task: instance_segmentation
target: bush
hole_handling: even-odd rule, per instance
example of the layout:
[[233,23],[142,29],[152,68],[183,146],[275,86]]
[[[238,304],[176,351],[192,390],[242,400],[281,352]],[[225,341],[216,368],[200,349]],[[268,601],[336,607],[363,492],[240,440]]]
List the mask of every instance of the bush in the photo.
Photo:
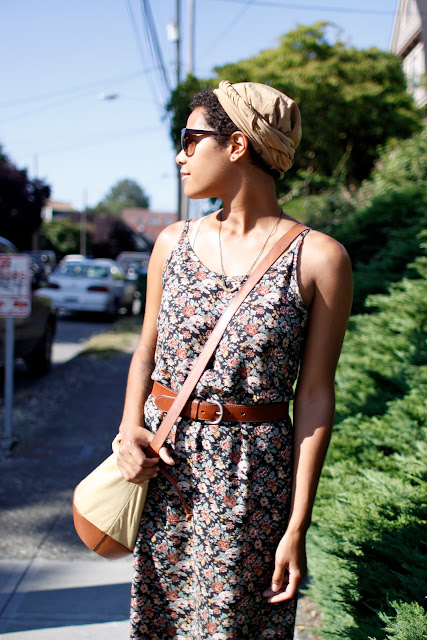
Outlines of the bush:
[[58,261],[68,254],[78,254],[80,251],[80,225],[68,219],[61,219],[59,220],[53,220],[49,222],[44,222],[41,228],[39,243],[41,249],[50,250],[55,251]]
[[[427,259],[423,255],[411,265],[412,277],[393,285],[388,295],[368,296],[367,303],[375,312],[352,318],[337,373],[337,423],[320,485],[309,536],[310,573],[313,579],[307,591],[322,611],[324,638],[342,637],[351,640],[414,640],[422,637],[426,629],[426,615],[422,607],[426,588],[427,550],[419,534],[427,519],[426,426],[427,350],[425,340],[427,316]],[[404,625],[411,612],[411,625]]]
[[424,610],[418,604],[414,603],[409,604],[405,603],[393,602],[392,606],[395,610],[397,615],[393,618],[382,614],[381,619],[388,624],[385,629],[388,633],[389,640],[404,640],[409,637],[413,640],[425,640],[427,636],[427,616]]
[[427,227],[427,190],[425,186],[427,178],[427,132],[426,130],[407,140],[389,143],[382,152],[371,181],[366,183],[355,193],[341,187],[326,193],[322,199],[310,201],[304,221],[308,225],[332,236],[342,243],[348,251],[352,261],[354,272],[355,290],[353,313],[360,313],[366,310],[365,301],[368,294],[385,292],[391,283],[399,281],[404,275],[409,275],[408,266],[420,253],[418,234]]

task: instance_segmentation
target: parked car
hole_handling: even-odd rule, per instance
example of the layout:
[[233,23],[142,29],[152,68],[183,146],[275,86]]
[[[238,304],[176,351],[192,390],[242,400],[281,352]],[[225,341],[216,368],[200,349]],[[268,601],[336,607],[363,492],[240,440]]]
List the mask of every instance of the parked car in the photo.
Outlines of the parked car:
[[43,295],[47,295],[56,309],[61,309],[72,312],[101,312],[116,316],[120,309],[125,308],[128,313],[132,312],[134,301],[139,297],[136,282],[127,280],[124,272],[114,260],[108,259],[93,259],[80,257],[76,259],[64,259],[49,278],[47,289],[43,289]]
[[122,252],[117,256],[116,260],[119,265],[125,272],[128,279],[136,281],[139,294],[140,294],[140,307],[139,312],[144,314],[145,308],[147,281],[147,274],[148,266],[151,254],[147,252]]
[[132,275],[136,273],[141,274],[146,274],[151,254],[147,252],[132,252],[122,252],[117,256],[116,260],[119,265],[128,275]]
[[[33,290],[31,298],[31,313],[28,318],[14,318],[14,350],[15,358],[22,358],[25,362],[31,375],[38,376],[45,374],[51,366],[52,354],[52,349],[56,328],[56,315],[55,310],[49,299]],[[5,332],[5,319],[0,317],[0,367],[5,365],[5,348],[4,344]],[[18,254],[19,252],[14,245],[4,238],[0,238],[0,254]],[[32,277],[32,289],[37,286],[36,280]]]

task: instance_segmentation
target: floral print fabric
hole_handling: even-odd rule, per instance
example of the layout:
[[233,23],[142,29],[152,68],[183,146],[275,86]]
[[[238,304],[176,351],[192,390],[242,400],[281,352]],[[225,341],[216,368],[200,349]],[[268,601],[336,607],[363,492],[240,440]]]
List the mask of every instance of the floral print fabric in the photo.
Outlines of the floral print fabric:
[[[253,640],[293,638],[296,601],[276,605],[269,604],[262,594],[271,583],[276,547],[286,529],[292,486],[292,426],[289,416],[282,420],[262,423],[224,423],[216,425],[181,418],[172,430],[167,444],[177,462],[172,470],[193,512],[192,521],[186,521],[182,505],[173,489],[161,474],[150,483],[135,550],[131,611],[131,638],[149,640]],[[296,239],[287,253],[272,266],[246,300],[230,323],[195,392],[198,397],[242,404],[263,404],[291,399],[301,354],[307,315],[298,287],[296,272],[298,255],[306,230]],[[153,378],[178,391],[219,317],[235,294],[223,292],[220,276],[203,265],[191,247],[186,229],[165,265],[163,280],[164,289],[158,323],[158,341]],[[155,433],[162,417],[150,395],[145,406],[145,425]],[[242,278],[228,278],[228,284],[243,282]]]

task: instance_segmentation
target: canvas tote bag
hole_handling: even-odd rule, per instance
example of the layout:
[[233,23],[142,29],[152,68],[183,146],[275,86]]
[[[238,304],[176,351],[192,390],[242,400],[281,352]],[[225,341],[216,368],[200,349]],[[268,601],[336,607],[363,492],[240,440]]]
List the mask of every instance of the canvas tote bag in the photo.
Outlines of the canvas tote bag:
[[118,434],[112,443],[113,453],[75,487],[73,499],[73,515],[75,528],[79,536],[88,548],[102,556],[110,559],[124,557],[133,551],[149,484],[136,484],[126,481],[121,474],[116,462],[118,448],[120,443],[120,437]]

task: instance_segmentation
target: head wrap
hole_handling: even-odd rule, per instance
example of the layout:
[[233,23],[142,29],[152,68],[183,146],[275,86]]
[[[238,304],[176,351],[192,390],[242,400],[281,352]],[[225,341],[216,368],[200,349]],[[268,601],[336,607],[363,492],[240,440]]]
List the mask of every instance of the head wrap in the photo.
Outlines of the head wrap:
[[301,139],[302,132],[300,111],[296,103],[286,95],[270,86],[258,83],[246,82],[233,84],[228,81],[222,81],[214,91],[220,103],[234,124],[248,137],[254,148],[269,166],[282,174],[292,166],[296,149]]

